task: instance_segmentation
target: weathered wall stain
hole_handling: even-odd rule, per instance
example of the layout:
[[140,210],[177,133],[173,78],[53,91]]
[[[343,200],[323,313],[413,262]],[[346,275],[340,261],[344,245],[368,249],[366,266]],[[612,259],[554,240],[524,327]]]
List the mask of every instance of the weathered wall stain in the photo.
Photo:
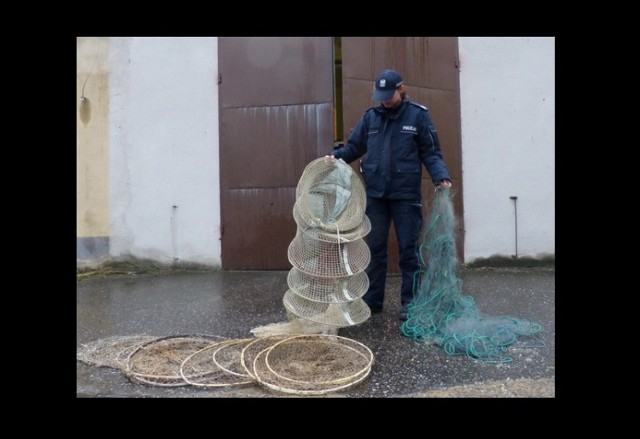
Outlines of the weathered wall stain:
[[80,119],[84,126],[86,126],[89,122],[91,118],[91,112],[90,103],[88,98],[84,97],[85,98],[81,98],[79,113]]

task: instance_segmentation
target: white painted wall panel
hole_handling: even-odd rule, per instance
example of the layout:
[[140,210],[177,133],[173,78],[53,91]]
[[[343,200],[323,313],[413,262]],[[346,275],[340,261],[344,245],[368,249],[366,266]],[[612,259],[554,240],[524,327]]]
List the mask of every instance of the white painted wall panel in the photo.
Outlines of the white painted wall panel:
[[220,266],[220,215],[217,62],[217,38],[112,38],[110,61],[112,71],[110,79],[111,101],[110,113],[111,133],[110,177],[111,187],[111,257],[130,256],[170,263],[174,261]]
[[517,243],[519,256],[541,257],[555,252],[555,39],[550,37],[473,37],[459,38],[462,150],[465,220],[465,262],[496,255],[510,256],[515,254],[516,238],[515,203],[510,197],[517,196]]

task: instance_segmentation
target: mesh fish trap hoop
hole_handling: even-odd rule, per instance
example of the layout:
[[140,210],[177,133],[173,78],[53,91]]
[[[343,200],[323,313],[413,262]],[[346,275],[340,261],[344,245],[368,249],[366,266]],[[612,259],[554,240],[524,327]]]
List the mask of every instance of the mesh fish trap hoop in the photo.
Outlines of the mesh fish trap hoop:
[[370,309],[362,299],[356,299],[350,302],[328,303],[311,301],[296,294],[290,289],[285,294],[283,300],[284,305],[287,311],[301,318],[325,325],[331,326],[344,327],[356,325],[361,323],[368,319],[371,315]]
[[322,229],[333,233],[356,228],[361,222],[364,215],[366,204],[366,195],[364,187],[358,176],[342,159],[333,163],[323,158],[318,158],[307,165],[298,183],[296,193],[297,215],[300,222],[308,226]]
[[360,343],[343,337],[318,335],[319,336],[296,336],[276,343],[266,350],[265,363],[269,370],[275,375],[284,380],[300,383],[329,384],[340,384],[350,381],[371,366],[373,358],[371,351]]
[[127,367],[123,372],[129,377],[138,381],[148,384],[160,386],[180,386],[188,384],[183,378],[180,369],[184,360],[193,354],[213,344],[225,339],[221,337],[204,335],[178,335],[159,338],[142,344],[130,355]]
[[255,379],[255,375],[253,369],[253,364],[255,359],[260,352],[270,347],[279,341],[290,338],[290,335],[276,335],[257,338],[252,341],[243,347],[240,357],[242,366],[245,372],[250,376]]
[[362,297],[366,292],[369,286],[369,280],[367,274],[363,271],[352,276],[337,278],[331,278],[312,276],[301,271],[293,267],[289,272],[287,279],[288,285],[294,293],[306,299],[317,302],[334,303],[348,302]]
[[230,374],[245,378],[251,376],[243,369],[241,362],[241,354],[244,348],[255,339],[250,338],[233,340],[214,350],[212,355],[213,361],[219,368]]
[[253,339],[241,339],[239,340],[228,340],[212,344],[192,354],[183,361],[179,369],[181,377],[189,384],[202,387],[212,387],[235,386],[253,383],[253,378],[244,371],[241,364],[240,357],[242,350]]
[[328,231],[313,224],[308,224],[305,220],[304,216],[300,213],[302,199],[298,199],[294,205],[293,210],[293,214],[294,220],[301,232],[316,240],[330,242],[348,242],[365,237],[371,230],[371,223],[369,219],[366,215],[362,215],[362,219],[358,225],[351,229]]
[[285,339],[261,351],[254,360],[253,367],[257,381],[270,389],[292,394],[319,395],[342,390],[361,382],[370,372],[373,361],[373,355],[369,348],[362,344],[353,340],[337,336],[315,335],[301,335]]
[[439,188],[434,198],[432,210],[420,248],[421,262],[420,281],[414,291],[414,299],[408,308],[408,319],[401,326],[402,333],[420,342],[434,341],[450,355],[466,355],[475,360],[500,363],[513,361],[503,354],[508,346],[515,342],[518,336],[532,336],[541,330],[541,325],[509,316],[492,317],[481,313],[477,307],[473,298],[462,294],[462,282],[458,276],[459,268],[455,243],[455,218],[450,188]]
[[130,355],[140,346],[149,341],[154,340],[158,337],[145,335],[137,335],[133,336],[116,336],[103,339],[82,345],[77,352],[77,359],[87,364],[110,367],[123,370],[126,369]]
[[371,256],[369,248],[365,242],[361,239],[346,243],[332,243],[313,239],[298,229],[294,238],[288,248],[288,258],[291,264],[299,270],[312,276],[321,277],[339,278],[353,275],[364,271],[370,261]]
[[266,366],[265,362],[266,350],[260,352],[254,361],[254,369],[256,376],[256,380],[262,385],[270,389],[280,392],[291,394],[316,396],[344,390],[357,384],[364,380],[370,372],[371,367],[367,368],[358,376],[354,376],[352,381],[339,385],[328,385],[316,384],[309,382],[298,383],[284,380],[273,374]]

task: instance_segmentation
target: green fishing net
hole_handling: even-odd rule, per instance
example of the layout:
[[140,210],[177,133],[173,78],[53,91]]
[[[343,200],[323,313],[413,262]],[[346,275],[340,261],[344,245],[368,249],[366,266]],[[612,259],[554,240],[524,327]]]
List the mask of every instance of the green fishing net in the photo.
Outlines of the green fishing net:
[[408,318],[401,326],[402,334],[420,342],[434,342],[444,349],[449,355],[465,355],[477,361],[505,363],[513,360],[505,354],[508,346],[514,343],[519,336],[533,336],[542,330],[539,324],[509,316],[487,316],[480,312],[472,296],[462,295],[462,282],[459,276],[459,266],[455,242],[456,221],[452,201],[453,194],[449,188],[439,186],[434,197],[432,209],[420,247],[420,257],[421,267],[414,280],[414,299],[408,307]]

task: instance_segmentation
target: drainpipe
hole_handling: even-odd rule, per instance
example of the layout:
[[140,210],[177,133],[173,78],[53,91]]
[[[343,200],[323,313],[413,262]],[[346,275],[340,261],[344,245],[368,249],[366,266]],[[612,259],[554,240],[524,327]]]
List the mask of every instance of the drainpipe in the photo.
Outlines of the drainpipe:
[[515,254],[511,256],[515,259],[517,259],[518,255],[518,241],[517,224],[518,226],[517,219],[517,196],[510,196],[510,199],[514,201],[514,206],[515,226]]

